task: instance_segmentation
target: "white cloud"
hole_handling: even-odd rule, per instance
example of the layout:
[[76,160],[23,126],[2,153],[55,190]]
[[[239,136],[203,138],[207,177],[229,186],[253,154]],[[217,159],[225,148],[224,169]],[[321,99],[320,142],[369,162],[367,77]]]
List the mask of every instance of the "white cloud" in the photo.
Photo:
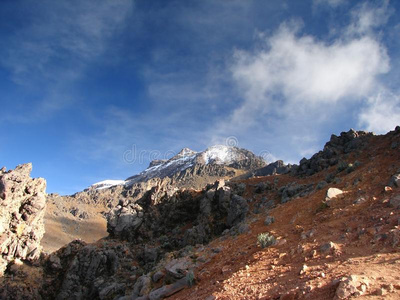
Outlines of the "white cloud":
[[400,97],[388,91],[382,91],[376,95],[369,97],[367,102],[367,106],[362,109],[359,118],[359,125],[366,129],[366,130],[371,131],[378,133],[385,133],[393,129],[400,124]]
[[236,54],[236,60],[232,69],[233,77],[240,85],[244,91],[247,99],[255,100],[264,102],[269,99],[269,95],[278,91],[284,95],[290,102],[299,101],[303,103],[330,102],[339,101],[345,97],[354,96],[358,97],[365,96],[374,87],[376,75],[388,72],[388,59],[385,49],[375,40],[367,36],[350,40],[337,40],[332,45],[317,40],[310,36],[296,36],[296,30],[285,25],[277,33],[266,41],[266,48],[257,53],[241,52]]
[[368,2],[364,2],[351,12],[352,18],[352,22],[348,28],[346,32],[350,35],[362,35],[367,33],[372,35],[372,30],[378,28],[387,22],[390,16],[393,12],[389,7],[389,0],[385,0],[376,5],[374,5]]
[[[362,20],[379,20],[381,25],[385,21],[385,3],[382,9],[376,11],[378,17],[365,6],[358,7],[352,14],[351,23],[347,28],[341,28],[341,34],[329,42],[307,34],[301,34],[299,25],[284,24],[271,36],[263,38],[263,46],[253,51],[236,51],[231,68],[232,76],[239,93],[243,98],[242,104],[227,118],[219,122],[217,128],[213,129],[213,141],[228,135],[236,135],[247,138],[248,132],[252,132],[252,136],[267,131],[272,134],[271,139],[263,142],[275,143],[279,142],[291,148],[291,152],[307,154],[310,149],[319,149],[319,140],[307,139],[312,136],[322,137],[322,131],[325,126],[338,126],[337,122],[331,121],[341,118],[347,107],[362,103],[363,99],[370,97],[381,85],[379,78],[390,70],[390,61],[385,47],[373,30],[375,25]],[[299,141],[295,136],[304,137]],[[281,154],[275,153],[279,158]]]
[[334,7],[336,7],[346,2],[346,0],[314,0],[313,3],[315,5],[328,5]]

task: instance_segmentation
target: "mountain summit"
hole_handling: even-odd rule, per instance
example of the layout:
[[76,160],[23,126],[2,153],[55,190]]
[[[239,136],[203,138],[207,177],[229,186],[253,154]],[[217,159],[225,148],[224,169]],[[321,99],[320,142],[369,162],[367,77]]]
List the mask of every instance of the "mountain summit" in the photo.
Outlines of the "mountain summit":
[[196,186],[201,187],[205,184],[222,177],[234,177],[253,170],[263,167],[267,164],[264,159],[247,150],[236,147],[221,145],[214,145],[201,152],[197,152],[187,148],[183,148],[178,154],[167,160],[154,160],[150,162],[149,167],[139,174],[130,177],[123,181],[111,180],[107,180],[91,185],[96,189],[103,189],[118,185],[130,186],[136,183],[145,182],[151,179],[158,178],[162,179],[168,177],[172,179],[179,179],[179,185],[184,187],[189,180],[192,187],[194,182]]

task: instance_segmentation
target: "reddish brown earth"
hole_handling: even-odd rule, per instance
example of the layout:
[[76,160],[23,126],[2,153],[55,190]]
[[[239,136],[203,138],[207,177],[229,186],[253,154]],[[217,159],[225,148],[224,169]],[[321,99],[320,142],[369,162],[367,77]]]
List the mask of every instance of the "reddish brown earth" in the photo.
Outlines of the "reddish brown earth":
[[[352,155],[346,158],[347,162],[361,161],[362,165],[349,174],[342,172],[336,176],[343,180],[338,184],[330,184],[321,190],[272,209],[269,214],[275,218],[275,223],[268,226],[264,225],[265,214],[254,215],[255,221],[250,224],[250,232],[224,239],[220,238],[212,242],[207,248],[221,248],[222,252],[210,257],[210,261],[195,272],[197,280],[195,285],[174,295],[169,299],[333,299],[341,277],[356,275],[365,279],[369,283],[366,292],[359,299],[400,299],[400,248],[393,235],[399,237],[399,223],[400,211],[389,207],[388,202],[391,196],[400,193],[400,188],[384,191],[392,176],[400,167],[400,156],[399,149],[391,149],[391,139],[387,136],[377,136],[372,138],[368,149],[364,149],[359,157]],[[254,196],[260,198],[264,196],[279,201],[279,197],[275,191],[260,195],[252,194],[251,185],[260,182],[278,180],[278,187],[293,181],[300,183],[317,183],[323,180],[327,174],[337,171],[335,166],[302,180],[286,175],[264,177],[242,181],[247,184],[247,191],[244,197],[250,198]],[[277,245],[262,249],[257,244],[257,235],[268,231],[280,239]],[[326,207],[322,204],[329,186],[341,189],[346,192],[334,199],[330,207]],[[332,253],[321,253],[320,246],[333,241],[339,248]],[[365,202],[357,204],[353,203],[362,196]],[[303,236],[311,231],[315,233],[311,236]],[[300,274],[304,264],[308,267]],[[361,182],[352,184],[357,178]]]

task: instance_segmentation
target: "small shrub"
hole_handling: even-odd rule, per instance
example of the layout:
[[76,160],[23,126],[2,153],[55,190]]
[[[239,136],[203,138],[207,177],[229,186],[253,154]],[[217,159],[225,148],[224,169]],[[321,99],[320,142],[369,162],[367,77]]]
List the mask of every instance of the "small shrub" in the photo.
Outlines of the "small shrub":
[[259,245],[263,248],[265,248],[275,244],[276,242],[276,238],[272,235],[269,233],[262,233],[258,235],[257,240]]
[[329,208],[329,206],[326,202],[322,202],[318,208],[317,207],[316,213],[318,213],[322,211],[324,211],[324,210]]
[[192,286],[195,284],[195,278],[194,273],[193,271],[189,271],[186,275],[186,277],[187,285],[191,287]]
[[347,170],[348,164],[346,162],[342,161],[341,161],[338,163],[337,170],[339,173],[345,170],[346,168]]
[[350,165],[349,163],[346,169],[346,173],[348,174],[354,171],[355,170],[355,166],[354,165],[350,163]]

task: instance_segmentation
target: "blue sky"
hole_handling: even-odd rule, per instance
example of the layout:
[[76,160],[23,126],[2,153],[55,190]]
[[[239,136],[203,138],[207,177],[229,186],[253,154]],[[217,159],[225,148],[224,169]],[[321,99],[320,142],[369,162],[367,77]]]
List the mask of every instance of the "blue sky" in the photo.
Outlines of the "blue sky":
[[289,1],[238,0],[166,1],[124,0],[102,1],[2,0],[0,4],[0,125],[0,164],[10,169],[21,163],[33,162],[33,176],[47,178],[49,192],[71,194],[103,179],[123,179],[145,169],[151,159],[169,157],[185,146],[200,151],[214,144],[224,144],[228,140],[272,160],[279,159],[295,163],[321,149],[331,134],[354,128],[383,133],[393,129],[400,121],[399,75],[400,65],[400,1],[293,0]]

